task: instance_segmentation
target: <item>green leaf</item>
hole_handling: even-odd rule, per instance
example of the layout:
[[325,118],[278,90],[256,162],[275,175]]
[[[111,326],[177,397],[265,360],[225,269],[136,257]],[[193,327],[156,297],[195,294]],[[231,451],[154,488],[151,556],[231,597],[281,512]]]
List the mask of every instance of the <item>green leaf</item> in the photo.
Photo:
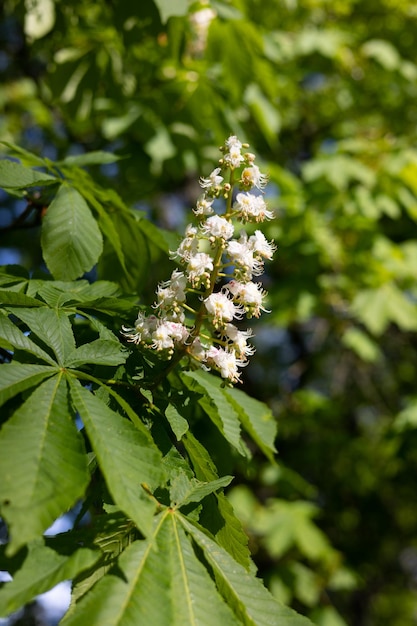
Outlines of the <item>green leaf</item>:
[[120,342],[115,341],[115,336],[114,340],[98,339],[83,345],[76,349],[66,358],[65,363],[66,367],[75,367],[84,365],[87,363],[93,363],[114,366],[124,363],[129,353]]
[[200,371],[186,372],[184,375],[185,380],[192,379],[196,384],[185,383],[192,390],[196,390],[204,396],[198,402],[216,426],[227,440],[242,454],[244,454],[241,442],[240,433],[240,425],[238,416],[233,406],[222,392],[220,379],[206,372]]
[[148,276],[150,256],[147,238],[143,233],[134,214],[128,211],[117,211],[110,214],[113,226],[123,244],[119,249],[111,239],[106,241],[103,254],[98,267],[100,277],[118,282],[126,292],[137,292],[141,290],[142,283]]
[[56,363],[52,357],[43,350],[28,337],[7,317],[3,315],[0,315],[0,337],[4,339],[15,348],[23,350],[52,365],[56,365]]
[[30,307],[28,306],[39,307],[46,307],[45,303],[38,299],[29,296],[23,293],[7,290],[0,290],[0,305],[6,305],[23,306]]
[[4,404],[5,402],[19,393],[37,385],[46,378],[57,373],[57,368],[45,365],[23,364],[13,362],[6,364],[1,365],[0,396],[0,406]]
[[207,570],[197,558],[187,537],[176,515],[170,515],[167,519],[167,524],[169,528],[171,577],[173,605],[173,623],[177,626],[207,626],[211,625],[236,626],[240,623],[233,614],[230,608],[221,598]]
[[26,543],[36,538],[61,514],[70,508],[83,494],[89,479],[83,441],[72,419],[68,404],[67,393],[67,385],[60,374],[41,384],[3,427],[0,433],[0,472],[2,479],[0,486],[0,506],[3,516],[9,524],[11,539],[9,550],[11,555]]
[[171,505],[177,508],[181,507],[192,502],[200,502],[208,495],[216,491],[229,485],[233,479],[233,476],[225,476],[219,479],[208,482],[203,482],[194,478],[190,479],[182,472],[171,478],[171,486],[170,491],[171,501]]
[[254,441],[269,459],[273,462],[273,456],[276,451],[274,443],[277,431],[277,423],[267,405],[249,396],[241,390],[234,388],[226,388],[222,390],[226,397],[234,407],[244,428]]
[[58,553],[49,547],[45,546],[43,540],[38,540],[28,546],[28,553],[21,567],[14,576],[12,581],[5,584],[0,590],[0,615],[5,616],[30,602],[34,597],[47,591],[62,581],[74,578],[81,572],[93,566],[100,557],[100,551],[81,548],[69,556]]
[[154,0],[159,12],[161,18],[161,22],[164,23],[172,16],[182,16],[187,14],[188,10],[189,0]]
[[217,592],[209,573],[195,555],[190,542],[177,520],[176,514],[166,511],[155,519],[153,532],[147,540],[135,542],[127,548],[119,558],[117,566],[101,579],[62,622],[62,626],[89,626],[93,624],[128,626],[143,624],[162,626],[235,626],[239,623]]
[[37,309],[28,309],[20,308],[13,313],[27,325],[36,336],[54,351],[59,365],[63,365],[67,355],[75,350],[75,341],[71,324],[69,320],[68,314],[58,309],[51,309],[47,308]]
[[0,162],[0,187],[12,189],[22,189],[33,186],[47,185],[60,182],[58,179],[45,173],[34,170],[12,161],[3,158]]
[[342,338],[343,344],[355,352],[363,361],[372,363],[376,361],[381,357],[381,353],[376,343],[365,333],[359,329],[354,327],[352,327],[347,329]]
[[57,165],[82,167],[88,165],[96,165],[109,164],[117,161],[122,158],[110,152],[100,151],[93,151],[88,153],[80,155],[72,155],[67,157],[63,160],[57,163]]
[[[251,563],[249,550],[247,546],[248,542],[248,538],[244,531],[241,523],[234,513],[232,505],[223,493],[215,494],[218,511],[223,521],[215,535],[217,540],[233,557],[240,564],[248,570]],[[190,432],[187,432],[183,439],[184,446],[191,460],[196,475],[200,480],[209,481],[217,480],[218,476],[216,468],[206,449]]]
[[222,548],[182,516],[177,516],[187,531],[203,551],[206,559],[213,570],[218,588],[226,602],[234,611],[243,625],[248,626],[311,626],[311,622],[306,618],[299,615],[292,610],[280,604],[262,584],[260,580],[251,575],[240,565]]
[[245,89],[244,99],[254,119],[263,135],[271,147],[275,146],[278,140],[278,136],[281,126],[281,118],[278,109],[273,106],[268,98],[264,94],[258,84],[252,83]]
[[185,433],[189,430],[189,425],[186,419],[182,417],[174,406],[170,404],[165,410],[165,414],[173,432],[177,440],[180,441]]
[[159,486],[165,479],[160,453],[155,445],[151,445],[149,439],[126,419],[113,411],[92,393],[84,388],[76,381],[71,380],[71,393],[74,405],[79,412],[110,492],[115,502],[136,524],[145,535],[149,534],[156,504],[143,489],[142,483],[152,490]]
[[87,204],[79,192],[67,185],[62,185],[49,207],[43,220],[41,240],[44,259],[47,266],[54,278],[71,280],[81,276],[96,264],[102,252],[103,246],[102,236],[96,221],[93,217]]

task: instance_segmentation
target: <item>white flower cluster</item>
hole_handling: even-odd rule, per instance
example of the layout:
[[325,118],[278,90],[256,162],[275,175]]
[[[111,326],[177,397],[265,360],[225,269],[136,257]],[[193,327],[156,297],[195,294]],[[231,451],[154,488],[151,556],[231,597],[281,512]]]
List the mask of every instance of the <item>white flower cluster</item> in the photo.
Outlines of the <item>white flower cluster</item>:
[[[127,340],[158,351],[166,358],[171,358],[176,349],[183,356],[187,355],[206,369],[212,368],[220,372],[222,377],[232,382],[238,382],[240,378],[239,368],[245,366],[255,349],[247,342],[252,335],[252,330],[240,330],[233,322],[244,318],[259,317],[264,308],[266,293],[260,284],[252,280],[264,273],[264,260],[271,260],[276,247],[273,242],[268,242],[261,230],[256,230],[250,236],[242,229],[234,239],[237,224],[258,223],[273,217],[261,193],[268,180],[254,163],[254,154],[245,151],[247,144],[243,144],[234,136],[230,136],[221,149],[223,155],[218,165],[207,178],[201,178],[200,183],[203,193],[193,210],[199,225],[188,225],[184,237],[176,251],[170,254],[183,267],[172,272],[171,279],[158,285],[154,306],[155,314],[147,316],[140,312],[133,328],[123,327],[123,333]],[[212,206],[217,198],[224,198],[225,208],[220,216]],[[196,302],[198,306],[190,307],[190,301]],[[233,192],[238,191],[235,198]]]

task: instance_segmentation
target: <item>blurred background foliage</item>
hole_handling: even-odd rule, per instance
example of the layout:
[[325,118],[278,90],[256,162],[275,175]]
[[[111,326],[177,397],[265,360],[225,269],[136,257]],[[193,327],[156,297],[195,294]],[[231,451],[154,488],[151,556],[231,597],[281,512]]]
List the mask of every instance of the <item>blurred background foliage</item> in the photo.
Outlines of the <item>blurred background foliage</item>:
[[[278,217],[267,225],[267,235],[278,243],[279,251],[266,279],[271,313],[256,329],[257,354],[245,372],[244,389],[271,405],[279,423],[278,465],[269,464],[259,453],[248,468],[227,457],[223,464],[238,477],[228,495],[246,527],[257,566],[273,593],[313,619],[320,626],[401,626],[417,624],[417,510],[416,503],[417,437],[417,280],[417,5],[412,0],[220,0],[202,4],[179,0],[141,0],[140,4],[113,0],[6,0],[0,7],[0,137],[54,161],[100,149],[119,154],[119,162],[88,168],[97,183],[118,192],[126,203],[165,231],[169,241],[185,225],[199,191],[195,180],[211,171],[219,146],[230,133],[250,143],[270,175],[269,200]],[[157,244],[156,230],[135,230],[133,222],[119,224],[131,263],[126,275],[106,250],[94,276],[110,276],[149,305],[157,281],[167,276],[171,262]],[[32,198],[34,211],[28,214],[25,201],[0,197],[0,263],[20,263],[32,270],[42,266],[39,250],[39,226],[46,198]],[[101,201],[111,210],[118,202],[116,195],[102,193]]]

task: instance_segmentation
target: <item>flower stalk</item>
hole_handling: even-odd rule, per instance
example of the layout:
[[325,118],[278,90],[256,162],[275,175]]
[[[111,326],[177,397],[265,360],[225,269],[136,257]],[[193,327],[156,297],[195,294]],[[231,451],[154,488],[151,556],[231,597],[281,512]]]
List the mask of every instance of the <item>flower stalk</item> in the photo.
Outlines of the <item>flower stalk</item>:
[[[271,260],[276,248],[273,242],[268,242],[260,229],[250,236],[242,229],[236,238],[236,228],[249,222],[257,224],[273,217],[273,213],[268,208],[262,192],[268,180],[254,163],[254,154],[245,151],[249,146],[240,142],[236,136],[230,136],[221,149],[223,155],[218,165],[207,178],[200,178],[200,185],[203,191],[193,210],[197,223],[188,225],[178,249],[170,254],[181,267],[174,270],[169,280],[160,284],[156,290],[157,299],[153,306],[155,313],[147,316],[140,312],[133,328],[123,327],[122,331],[127,340],[145,348],[157,351],[161,357],[170,361],[169,370],[186,355],[205,369],[215,369],[226,380],[232,383],[240,381],[240,368],[245,366],[256,349],[247,341],[252,335],[252,330],[242,330],[234,323],[244,318],[259,317],[262,311],[266,312],[264,301],[267,294],[260,283],[253,282],[253,278],[263,274],[265,260]],[[198,307],[194,305],[196,297],[201,301]],[[186,298],[194,298],[194,303],[190,305]],[[223,212],[216,207],[222,204],[224,208]],[[224,182],[227,175],[229,182]]]

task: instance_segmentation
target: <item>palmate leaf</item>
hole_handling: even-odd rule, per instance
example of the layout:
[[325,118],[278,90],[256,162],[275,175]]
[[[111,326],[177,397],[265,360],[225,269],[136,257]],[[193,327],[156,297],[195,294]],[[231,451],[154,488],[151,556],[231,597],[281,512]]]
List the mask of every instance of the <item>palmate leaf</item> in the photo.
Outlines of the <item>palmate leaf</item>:
[[72,352],[66,359],[65,364],[68,367],[74,367],[81,366],[87,363],[94,363],[104,365],[115,366],[124,363],[129,353],[127,351],[120,342],[119,343],[113,335],[114,340],[98,339],[81,346]]
[[[15,574],[12,581],[4,585],[0,590],[0,616],[5,616],[31,601],[34,597],[47,591],[62,581],[74,578],[83,571],[91,567],[97,562],[101,555],[100,551],[86,548],[80,548],[70,555],[60,554],[51,548],[44,545],[44,540],[40,539],[28,545],[28,553],[20,568]],[[2,569],[8,569],[6,560],[2,565]]]
[[68,314],[58,309],[51,309],[47,308],[37,309],[18,308],[12,312],[30,328],[33,333],[54,351],[58,364],[63,365],[68,354],[74,351],[76,346],[71,324],[69,320]]
[[153,532],[147,540],[137,541],[127,548],[119,559],[117,566],[99,581],[96,585],[76,606],[74,610],[62,622],[62,626],[90,626],[94,624],[109,626],[135,626],[142,624],[165,626],[236,626],[239,622],[217,592],[209,573],[195,555],[190,542],[178,521],[175,512],[166,510],[155,519]]
[[235,388],[226,388],[222,390],[226,397],[233,405],[245,430],[269,459],[273,462],[273,456],[276,451],[274,444],[277,431],[277,425],[269,408],[263,403],[249,396],[240,390]]
[[241,440],[240,423],[235,409],[222,392],[220,379],[206,372],[201,371],[185,372],[183,379],[190,390],[194,390],[202,394],[202,398],[198,401],[202,407],[213,422],[230,444],[234,446],[241,454],[245,454]]
[[57,365],[53,358],[28,337],[6,316],[0,314],[0,339],[3,339],[14,348],[23,350],[52,365]]
[[81,276],[96,264],[102,252],[103,246],[102,236],[96,222],[87,204],[81,194],[73,188],[64,183],[59,189],[54,199],[49,206],[43,221],[41,240],[43,255],[47,266],[54,278],[71,280]]
[[4,404],[5,402],[19,393],[37,385],[46,378],[58,373],[58,368],[46,365],[23,364],[12,362],[9,364],[4,364],[1,366],[0,389],[0,406]]
[[82,496],[89,480],[86,457],[82,438],[73,422],[68,404],[67,385],[60,373],[40,385],[2,428],[0,432],[0,503],[1,515],[8,521],[11,539],[8,549],[10,555],[26,543],[38,537],[57,517],[68,509],[76,500]]
[[144,434],[119,414],[113,411],[94,394],[82,387],[78,381],[70,379],[72,400],[83,421],[84,425],[110,492],[115,502],[136,524],[146,536],[150,531],[156,504],[143,489],[142,484],[146,484],[150,490],[154,489],[163,483],[165,478],[160,452]]
[[250,574],[241,566],[222,548],[183,516],[177,515],[180,522],[202,550],[207,561],[213,570],[218,588],[220,592],[228,604],[235,612],[244,626],[311,626],[311,622],[278,602],[263,585],[261,581]]

